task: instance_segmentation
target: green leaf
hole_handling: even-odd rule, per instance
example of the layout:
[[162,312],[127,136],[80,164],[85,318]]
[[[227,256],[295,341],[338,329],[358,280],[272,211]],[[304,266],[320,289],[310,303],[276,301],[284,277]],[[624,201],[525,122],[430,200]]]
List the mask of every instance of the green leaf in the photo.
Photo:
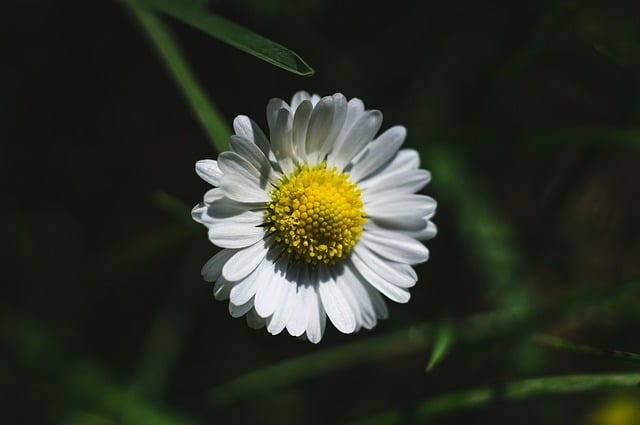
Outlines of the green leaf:
[[295,74],[303,76],[311,76],[315,72],[299,55],[285,47],[221,17],[216,15],[193,3],[179,0],[134,0],[139,4],[151,10],[162,12],[184,23],[196,28],[217,39],[265,61]]
[[217,151],[222,152],[228,149],[229,130],[217,109],[207,96],[204,90],[192,71],[173,35],[160,19],[153,14],[140,8],[134,0],[125,0],[124,2],[145,32],[156,51],[163,60],[195,113]]
[[431,371],[448,353],[452,345],[454,338],[454,330],[451,322],[446,322],[439,327],[433,347],[430,359],[426,369],[427,372]]

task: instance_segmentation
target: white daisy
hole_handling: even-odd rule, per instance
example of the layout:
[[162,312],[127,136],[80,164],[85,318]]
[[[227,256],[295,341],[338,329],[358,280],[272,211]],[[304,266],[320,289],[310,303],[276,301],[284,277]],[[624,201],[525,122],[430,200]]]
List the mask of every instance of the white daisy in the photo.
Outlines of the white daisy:
[[207,227],[210,240],[222,249],[205,264],[202,271],[205,281],[214,282],[215,299],[229,299],[229,310],[233,317],[247,316],[248,325],[256,328],[265,326],[272,335],[286,330],[293,336],[304,336],[313,343],[321,341],[327,317],[340,332],[349,333],[374,327],[378,319],[389,316],[382,294],[395,302],[404,303],[410,299],[409,289],[418,281],[412,265],[428,261],[428,249],[420,242],[436,235],[436,226],[430,221],[437,205],[432,198],[416,193],[430,181],[430,173],[419,168],[419,156],[415,150],[399,149],[406,136],[406,128],[396,125],[375,138],[381,125],[382,113],[376,110],[365,110],[363,102],[355,98],[348,101],[342,94],[324,97],[297,92],[289,105],[281,99],[272,99],[266,108],[270,135],[269,140],[257,125],[245,115],[234,119],[235,134],[230,139],[230,151],[221,153],[217,160],[197,161],[197,174],[214,187],[192,211],[193,218]]

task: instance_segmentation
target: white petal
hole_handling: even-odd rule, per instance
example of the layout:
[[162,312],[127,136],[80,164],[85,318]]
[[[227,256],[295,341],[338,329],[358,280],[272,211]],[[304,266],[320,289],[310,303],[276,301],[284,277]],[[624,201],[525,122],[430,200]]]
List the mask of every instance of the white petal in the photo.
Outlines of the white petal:
[[430,173],[426,170],[420,169],[406,170],[377,175],[374,177],[363,181],[357,184],[363,191],[363,199],[372,200],[376,197],[387,196],[391,196],[399,194],[409,194],[414,193],[422,189],[430,181],[431,177]]
[[318,286],[320,298],[323,306],[330,320],[339,331],[347,334],[355,331],[356,327],[355,315],[342,291],[326,266],[319,267],[319,279]]
[[273,131],[276,125],[277,118],[278,114],[281,109],[285,109],[291,111],[289,105],[281,99],[277,98],[273,98],[268,102],[267,109],[267,119],[271,140],[273,140]]
[[278,161],[278,164],[285,175],[287,175],[294,171],[294,163],[295,157],[292,142],[292,117],[290,112],[288,109],[282,108],[277,113],[276,120],[272,129],[271,130],[271,137],[272,149]]
[[357,98],[353,98],[348,101],[347,106],[347,110],[344,123],[339,133],[336,138],[333,150],[339,149],[345,142],[346,137],[350,132],[354,126],[365,112],[363,102]]
[[293,309],[292,307],[298,294],[297,293],[297,283],[291,279],[286,279],[282,295],[274,313],[267,320],[267,330],[274,335],[278,334],[284,330],[289,320]]
[[414,286],[417,280],[417,275],[415,271],[409,264],[396,262],[387,260],[379,256],[378,254],[371,251],[363,244],[359,244],[354,248],[353,255],[355,257],[354,264],[360,260],[385,281],[399,287],[406,288]]
[[348,304],[354,315],[356,324],[355,328],[355,332],[359,331],[363,325],[365,313],[363,307],[363,301],[358,297],[357,288],[353,288],[351,287],[353,283],[359,284],[358,280],[351,274],[349,269],[345,267],[341,267],[340,276],[336,279],[336,283],[339,285]]
[[234,284],[235,283],[226,281],[223,277],[219,277],[217,281],[215,282],[213,290],[213,295],[216,300],[225,300],[229,298],[229,294]]
[[[312,286],[313,291],[311,295],[308,299],[308,322],[306,331],[306,335],[309,341],[315,344],[320,342],[324,333],[326,322],[326,313],[322,305],[318,291],[318,284],[317,282]],[[314,280],[315,271],[312,275],[311,280]]]
[[276,263],[270,274],[262,285],[257,290],[255,297],[255,308],[257,312],[261,317],[266,318],[273,314],[278,306],[285,288],[288,283],[284,275],[286,269],[287,261],[286,256],[282,256]]
[[369,298],[372,302],[378,319],[387,319],[389,316],[388,308],[384,299],[376,289],[369,284],[363,283],[363,286],[369,295]]
[[346,117],[347,103],[346,98],[340,93],[322,98],[314,108],[310,118],[307,132],[306,149],[306,157],[308,162],[312,164],[322,162],[331,148],[335,138],[341,129]]
[[[349,294],[349,301],[352,306],[359,314],[358,321],[360,326],[370,329],[376,325],[377,317],[376,307],[370,294],[366,289],[369,284],[361,281],[358,275],[354,274],[352,270],[348,267],[343,267],[343,274],[338,283],[345,288],[344,292]],[[377,290],[372,292],[377,294]]]
[[[239,305],[235,304],[231,301],[229,304],[229,312],[232,317],[237,318],[242,316],[249,312],[252,309],[253,305],[253,301],[251,300],[243,304]],[[233,287],[232,290],[233,292]]]
[[225,263],[238,251],[234,249],[222,249],[208,260],[201,269],[201,273],[205,281],[210,282],[215,282],[221,275],[222,269]]
[[[410,294],[407,288],[402,288],[391,283],[385,280],[372,269],[369,265],[364,262],[356,255],[352,255],[347,261],[351,262],[353,268],[373,287],[393,301],[400,303],[406,303],[410,298]],[[352,254],[356,254],[354,250]]]
[[239,175],[225,175],[223,178],[222,186],[225,196],[238,202],[247,203],[263,204],[272,200],[266,188],[261,187]]
[[297,295],[292,302],[291,309],[291,314],[287,326],[287,331],[293,336],[300,336],[304,334],[307,328],[309,313],[308,311],[311,297],[316,297],[316,294],[308,276],[307,267],[299,267],[299,271],[297,277]]
[[266,157],[269,157],[270,147],[268,139],[258,125],[252,120],[249,117],[240,115],[236,117],[233,122],[234,130],[236,134],[249,140],[256,144]]
[[230,141],[230,148],[242,157],[248,160],[248,161],[254,168],[258,170],[261,176],[270,182],[278,182],[279,176],[274,171],[269,161],[262,151],[252,142],[240,136],[231,136]]
[[296,111],[297,113],[297,108],[298,110],[300,104],[304,101],[310,101],[311,97],[309,93],[305,91],[297,91],[293,96],[291,102],[291,107],[292,111]]
[[275,266],[273,262],[267,259],[263,259],[263,261],[256,267],[254,271],[243,280],[237,283],[232,290],[230,294],[231,301],[237,304],[242,304],[252,299],[264,286],[268,286],[270,283],[274,273]]
[[294,116],[292,131],[292,143],[294,152],[298,158],[306,158],[306,145],[307,131],[310,117],[313,110],[313,106],[309,100],[304,100],[297,109]]
[[328,157],[328,165],[332,166],[336,166],[339,170],[343,170],[348,163],[371,141],[379,129],[382,122],[382,112],[375,110],[365,112],[353,126],[349,133],[344,136],[344,142],[339,145]]
[[367,153],[360,162],[356,163],[350,173],[353,180],[357,182],[373,173],[390,160],[396,153],[404,141],[406,134],[406,129],[402,126],[394,126],[383,133],[370,143]]
[[264,228],[244,224],[240,224],[236,223],[231,220],[224,220],[212,223],[208,233],[210,240],[217,246],[225,248],[243,248],[254,244],[264,237]]
[[363,102],[357,98],[353,98],[348,101],[347,106],[347,111],[344,124],[342,129],[337,138],[337,140],[343,139],[351,130],[365,112]]
[[239,203],[228,198],[224,198],[208,205],[207,214],[213,222],[225,221],[231,221],[237,224],[242,224],[258,226],[264,223],[264,211],[260,208],[256,208],[253,204]]
[[193,220],[199,223],[207,225],[211,221],[206,214],[208,209],[207,205],[203,203],[198,203],[191,211],[191,215]]
[[265,319],[259,316],[254,308],[249,311],[246,316],[246,320],[249,327],[253,329],[259,329],[265,326]]
[[395,154],[392,159],[385,164],[373,173],[368,176],[363,180],[359,181],[358,184],[364,184],[367,180],[376,178],[377,176],[386,175],[389,173],[400,173],[404,171],[409,172],[413,170],[417,170],[420,164],[420,159],[417,151],[410,149],[402,149]]
[[211,204],[216,201],[222,199],[224,196],[224,192],[221,188],[217,187],[215,187],[206,192],[203,199],[205,203]]
[[437,229],[436,225],[432,222],[428,221],[427,227],[421,232],[417,233],[416,239],[423,240],[431,239],[431,238],[435,237],[437,233]]
[[333,101],[332,97],[323,97],[320,101],[314,108],[311,114],[307,131],[305,151],[307,155],[307,160],[312,163],[319,162],[320,156],[319,152],[331,129],[334,112]]
[[238,281],[244,279],[249,273],[253,272],[258,265],[262,262],[267,253],[267,243],[264,239],[252,245],[239,251],[232,257],[227,262],[223,268],[222,273],[225,278],[230,281]]
[[222,172],[218,165],[217,161],[213,160],[201,160],[196,162],[195,169],[197,174],[204,180],[210,184],[214,186],[219,186],[221,181],[222,176]]
[[376,229],[391,230],[408,236],[421,241],[427,240],[434,237],[437,233],[437,229],[434,223],[428,219],[434,214],[431,214],[421,218],[413,218],[405,220],[381,219],[371,219],[366,222],[364,227],[367,229]]
[[436,201],[427,196],[415,194],[400,194],[396,197],[381,197],[375,200],[365,203],[365,209],[367,216],[374,218],[392,218],[401,221],[407,218],[420,218],[434,211],[436,207]]
[[259,166],[263,169],[258,169],[250,160],[232,151],[226,151],[219,155],[218,163],[224,174],[221,180],[221,185],[224,187],[225,178],[231,175],[243,177],[249,185],[259,186],[260,188],[265,189],[268,185],[271,172],[271,167],[266,168],[262,165]]
[[365,244],[371,251],[390,260],[410,264],[417,264],[427,261],[429,253],[426,247],[421,243],[413,238],[401,233],[379,229],[365,229],[361,237],[360,242]]

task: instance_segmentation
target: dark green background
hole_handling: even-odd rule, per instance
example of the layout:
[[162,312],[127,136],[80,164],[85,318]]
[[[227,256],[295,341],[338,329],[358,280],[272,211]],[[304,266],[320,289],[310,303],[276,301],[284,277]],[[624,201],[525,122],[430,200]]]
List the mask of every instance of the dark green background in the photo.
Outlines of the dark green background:
[[[438,200],[438,237],[428,243],[432,259],[419,269],[420,279],[407,306],[389,303],[391,316],[372,331],[343,336],[330,326],[318,347],[285,335],[273,337],[228,316],[226,302],[216,302],[198,270],[215,251],[203,229],[190,223],[189,210],[208,188],[194,173],[194,161],[216,155],[185,100],[138,27],[118,2],[30,1],[5,4],[1,20],[0,98],[2,197],[2,259],[0,409],[6,423],[63,424],[159,423],[163,415],[187,423],[333,424],[347,422],[395,408],[410,410],[417,401],[456,390],[550,374],[638,371],[637,365],[534,345],[531,332],[545,332],[584,344],[640,352],[638,292],[604,303],[623,285],[640,276],[640,4],[636,2],[560,1],[491,2],[471,1],[210,1],[209,9],[297,51],[317,72],[312,79],[294,76],[167,18],[197,75],[229,124],[237,114],[248,114],[265,128],[264,110],[269,97],[288,98],[300,88],[323,95],[341,92],[385,113],[383,129],[399,123],[408,127],[407,146],[418,149],[434,180],[425,191]],[[429,375],[424,372],[430,353],[428,344],[374,361],[365,354],[356,363],[219,407],[207,395],[212,388],[252,370],[333,347],[379,337],[425,322],[459,321],[477,314],[520,305],[550,306],[561,305],[544,321],[533,320],[477,341],[460,343]],[[605,396],[596,394],[501,403],[440,417],[428,423],[586,424]],[[595,308],[572,310],[562,300],[595,293]],[[148,416],[137,416],[131,405],[143,405]]]

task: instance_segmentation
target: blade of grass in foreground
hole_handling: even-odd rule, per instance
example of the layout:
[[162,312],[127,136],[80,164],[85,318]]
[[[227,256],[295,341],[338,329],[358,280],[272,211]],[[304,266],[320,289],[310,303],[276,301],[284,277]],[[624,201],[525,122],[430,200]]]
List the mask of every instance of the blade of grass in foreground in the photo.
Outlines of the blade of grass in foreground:
[[640,374],[610,374],[561,376],[526,379],[511,382],[504,385],[483,387],[445,395],[426,400],[409,409],[394,409],[354,423],[358,425],[387,424],[385,425],[401,424],[413,421],[422,421],[435,416],[505,400],[512,401],[535,397],[590,392],[607,391],[638,387],[640,383]]
[[130,0],[124,0],[123,3],[127,6],[146,34],[157,52],[166,64],[172,75],[188,101],[217,151],[222,152],[228,149],[228,142],[230,131],[214,105],[208,98],[203,88],[195,76],[183,55],[181,49],[172,34],[160,19],[153,14],[137,6],[137,2]]
[[582,353],[607,358],[613,358],[637,362],[640,362],[640,354],[616,350],[608,350],[587,345],[579,345],[551,335],[541,334],[536,334],[533,338],[534,342],[540,345]]
[[310,76],[314,74],[314,70],[297,54],[285,47],[236,24],[216,15],[197,5],[188,1],[172,0],[135,0],[141,5],[152,10],[159,11],[200,30],[217,39],[265,61],[295,74],[303,76]]

